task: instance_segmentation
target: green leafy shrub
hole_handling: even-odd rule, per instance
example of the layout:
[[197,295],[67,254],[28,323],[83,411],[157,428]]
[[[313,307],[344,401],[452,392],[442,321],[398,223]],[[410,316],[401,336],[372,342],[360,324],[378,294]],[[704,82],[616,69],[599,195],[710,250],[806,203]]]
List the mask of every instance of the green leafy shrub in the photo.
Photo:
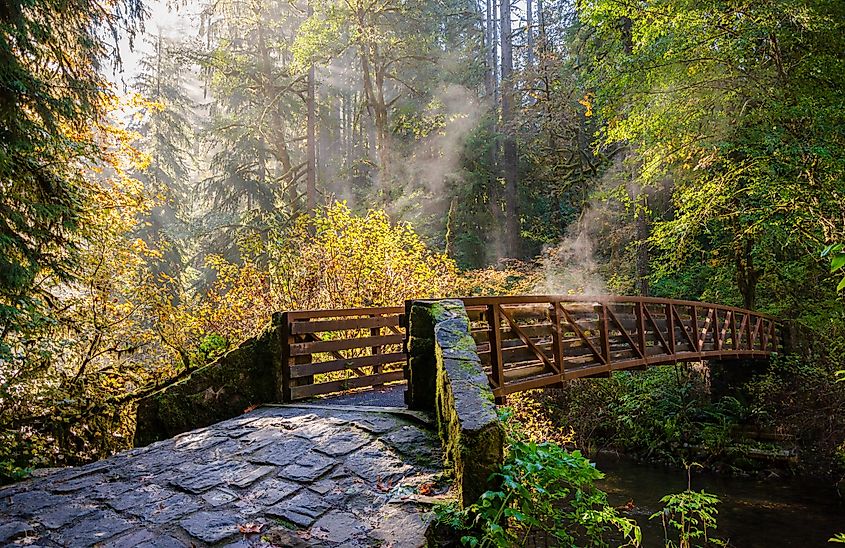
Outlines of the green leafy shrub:
[[572,382],[560,390],[531,393],[514,398],[516,415],[534,440],[561,439],[560,432],[567,432],[567,440],[588,453],[600,447],[611,447],[639,457],[676,464],[695,459],[706,459],[710,463],[731,457],[732,435],[737,425],[747,419],[748,411],[744,404],[732,397],[725,397],[716,402],[711,402],[703,369],[679,366],[661,366],[638,372],[617,372],[609,379],[588,379]]
[[[720,502],[717,497],[704,491],[687,490],[681,493],[665,495],[660,501],[665,505],[663,510],[652,515],[651,519],[661,517],[665,533],[665,543],[667,547],[692,548],[693,546],[724,545],[721,541],[710,537],[708,532],[717,529],[716,517],[717,513],[716,505]],[[673,542],[676,534],[678,542]]]
[[217,334],[208,334],[200,342],[194,357],[197,366],[203,365],[213,361],[228,350],[228,342],[226,338]]
[[500,471],[492,479],[499,484],[499,488],[485,492],[478,502],[463,511],[458,510],[453,506],[438,509],[438,520],[466,533],[461,538],[462,544],[474,547],[502,547],[523,545],[531,535],[541,535],[561,546],[608,546],[607,538],[611,535],[621,537],[625,546],[639,546],[641,539],[640,530],[634,521],[623,517],[608,504],[606,494],[595,486],[595,482],[605,477],[591,462],[578,451],[568,451],[557,443],[528,441],[510,421],[508,425],[509,439],[506,460]]
[[[687,548],[713,546],[725,546],[723,541],[710,537],[710,532],[716,530],[718,510],[716,506],[720,501],[715,495],[708,493],[703,490],[696,492],[691,489],[691,483],[688,478],[688,486],[686,490],[680,493],[666,495],[660,501],[665,505],[662,510],[651,515],[649,519],[661,518],[664,530],[665,548]],[[687,469],[689,479],[689,465]]]
[[[837,243],[825,247],[821,254],[822,257],[830,256],[830,272],[842,274],[845,273],[845,244]],[[843,276],[836,288],[837,292],[845,290],[845,276]]]

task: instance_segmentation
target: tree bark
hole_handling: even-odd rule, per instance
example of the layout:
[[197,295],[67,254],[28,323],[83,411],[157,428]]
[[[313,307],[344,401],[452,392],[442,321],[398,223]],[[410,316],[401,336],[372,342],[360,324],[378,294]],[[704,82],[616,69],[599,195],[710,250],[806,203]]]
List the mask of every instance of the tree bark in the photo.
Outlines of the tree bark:
[[636,246],[636,289],[641,296],[649,296],[650,289],[648,279],[650,271],[649,269],[650,255],[647,241],[650,234],[650,228],[647,217],[648,203],[648,195],[640,189],[637,195],[634,196],[636,207],[636,216],[635,220],[637,245]]
[[492,7],[494,0],[486,0],[485,29],[484,35],[485,61],[485,92],[487,97],[493,97],[494,75],[494,68],[495,53],[493,48],[494,36]]
[[376,152],[378,157],[381,181],[386,181],[389,177],[390,172],[389,159],[389,150],[387,130],[387,106],[384,99],[384,72],[378,65],[378,46],[373,44],[362,44],[359,50],[362,67],[362,79],[367,106],[375,127]]
[[533,10],[533,4],[532,0],[526,0],[527,45],[527,62],[529,69],[534,67],[535,52]]
[[498,38],[499,36],[497,26],[498,19],[497,8],[498,6],[496,0],[489,0],[491,5],[490,36],[490,41],[491,75],[493,86],[493,101],[495,105],[499,105],[499,85]]
[[518,153],[512,125],[514,112],[512,31],[511,20],[510,0],[501,0],[501,30],[502,110],[502,120],[504,133],[502,166],[505,183],[504,197],[506,209],[505,224],[507,248],[507,252],[510,257],[517,258],[522,257],[517,186],[518,182]]
[[[285,137],[285,127],[281,104],[277,103],[274,108],[269,109],[271,113],[270,120],[274,135],[275,150],[274,154],[282,169],[282,179],[287,183],[291,212],[296,211],[297,207],[298,195],[296,187],[296,179]],[[260,22],[257,27],[259,52],[262,62],[262,71],[264,78],[264,93],[267,100],[272,101],[275,96],[272,69],[272,63],[266,43],[264,29]]]
[[756,303],[756,287],[761,273],[755,268],[753,256],[753,244],[750,240],[736,241],[735,257],[737,274],[737,285],[743,299],[745,309],[754,310]]
[[[306,107],[307,111],[306,116],[307,120],[306,141],[306,211],[310,214],[314,212],[316,205],[316,171],[317,167],[316,150],[316,111],[315,88],[315,68],[313,62],[309,66],[307,81],[307,92]],[[309,17],[313,15],[313,8],[309,2],[307,13]]]

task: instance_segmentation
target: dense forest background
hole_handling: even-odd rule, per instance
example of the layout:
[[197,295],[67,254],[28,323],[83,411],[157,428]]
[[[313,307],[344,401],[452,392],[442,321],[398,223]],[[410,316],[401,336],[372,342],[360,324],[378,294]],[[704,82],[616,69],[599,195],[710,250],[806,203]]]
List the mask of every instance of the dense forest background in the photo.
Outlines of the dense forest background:
[[[148,14],[138,0],[99,1],[11,0],[0,15],[0,476],[19,478],[31,467],[84,462],[131,445],[134,402],[258,332],[274,310],[392,304],[414,297],[510,292],[648,294],[740,305],[769,312],[789,322],[796,354],[784,362],[762,395],[788,424],[799,411],[829,422],[820,432],[828,451],[845,455],[845,399],[834,375],[844,367],[845,158],[845,3],[816,0],[759,2],[486,0],[199,0],[171,6],[190,23],[181,32],[143,31]],[[119,43],[143,44],[137,74],[122,73]]]

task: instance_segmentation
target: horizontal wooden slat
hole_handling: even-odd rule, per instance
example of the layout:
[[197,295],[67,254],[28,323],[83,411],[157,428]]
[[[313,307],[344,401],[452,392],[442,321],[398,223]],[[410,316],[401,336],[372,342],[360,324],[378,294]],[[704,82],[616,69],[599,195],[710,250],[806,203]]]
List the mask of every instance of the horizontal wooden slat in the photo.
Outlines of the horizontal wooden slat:
[[294,343],[290,345],[290,356],[296,356],[369,347],[400,344],[404,341],[404,335],[393,334],[395,335],[375,336],[301,343]]
[[356,377],[335,381],[291,387],[291,397],[295,400],[320,395],[329,394],[350,389],[367,387],[402,380],[404,373],[400,369],[399,371],[392,371],[379,374]]
[[516,381],[511,383],[507,383],[502,389],[494,390],[494,395],[498,397],[523,391],[539,388],[558,385],[561,380],[561,376],[554,373],[550,373],[540,377],[532,379]]
[[302,334],[359,329],[396,326],[400,325],[400,315],[390,314],[391,315],[361,318],[350,318],[330,320],[314,321],[295,321],[291,323],[290,330],[291,334]]
[[291,364],[291,378],[307,377],[313,375],[363,367],[369,367],[394,363],[405,362],[408,356],[403,352],[396,352],[394,353],[379,354],[368,356],[364,356],[341,360],[340,359],[322,362],[303,364]]
[[306,310],[290,311],[286,313],[289,321],[305,319],[337,318],[376,315],[399,314],[404,314],[404,307],[363,307],[361,308],[333,309],[317,310]]
[[510,382],[553,372],[540,362],[535,361],[519,367],[504,369],[506,382]]

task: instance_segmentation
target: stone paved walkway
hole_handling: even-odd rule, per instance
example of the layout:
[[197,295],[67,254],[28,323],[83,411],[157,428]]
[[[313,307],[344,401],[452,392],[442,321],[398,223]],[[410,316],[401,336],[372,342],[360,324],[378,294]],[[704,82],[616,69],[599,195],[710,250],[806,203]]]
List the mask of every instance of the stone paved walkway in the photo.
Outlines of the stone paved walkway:
[[364,389],[357,391],[331,396],[321,400],[317,399],[312,401],[321,402],[333,405],[349,405],[391,407],[405,407],[404,395],[406,387],[406,384],[396,384],[380,389]]
[[233,547],[307,546],[349,546],[413,547],[423,545],[429,508],[420,502],[442,485],[441,462],[436,434],[408,415],[352,408],[290,407],[263,407],[240,417],[85,466],[66,469],[0,490],[0,545],[136,547],[228,546]]

